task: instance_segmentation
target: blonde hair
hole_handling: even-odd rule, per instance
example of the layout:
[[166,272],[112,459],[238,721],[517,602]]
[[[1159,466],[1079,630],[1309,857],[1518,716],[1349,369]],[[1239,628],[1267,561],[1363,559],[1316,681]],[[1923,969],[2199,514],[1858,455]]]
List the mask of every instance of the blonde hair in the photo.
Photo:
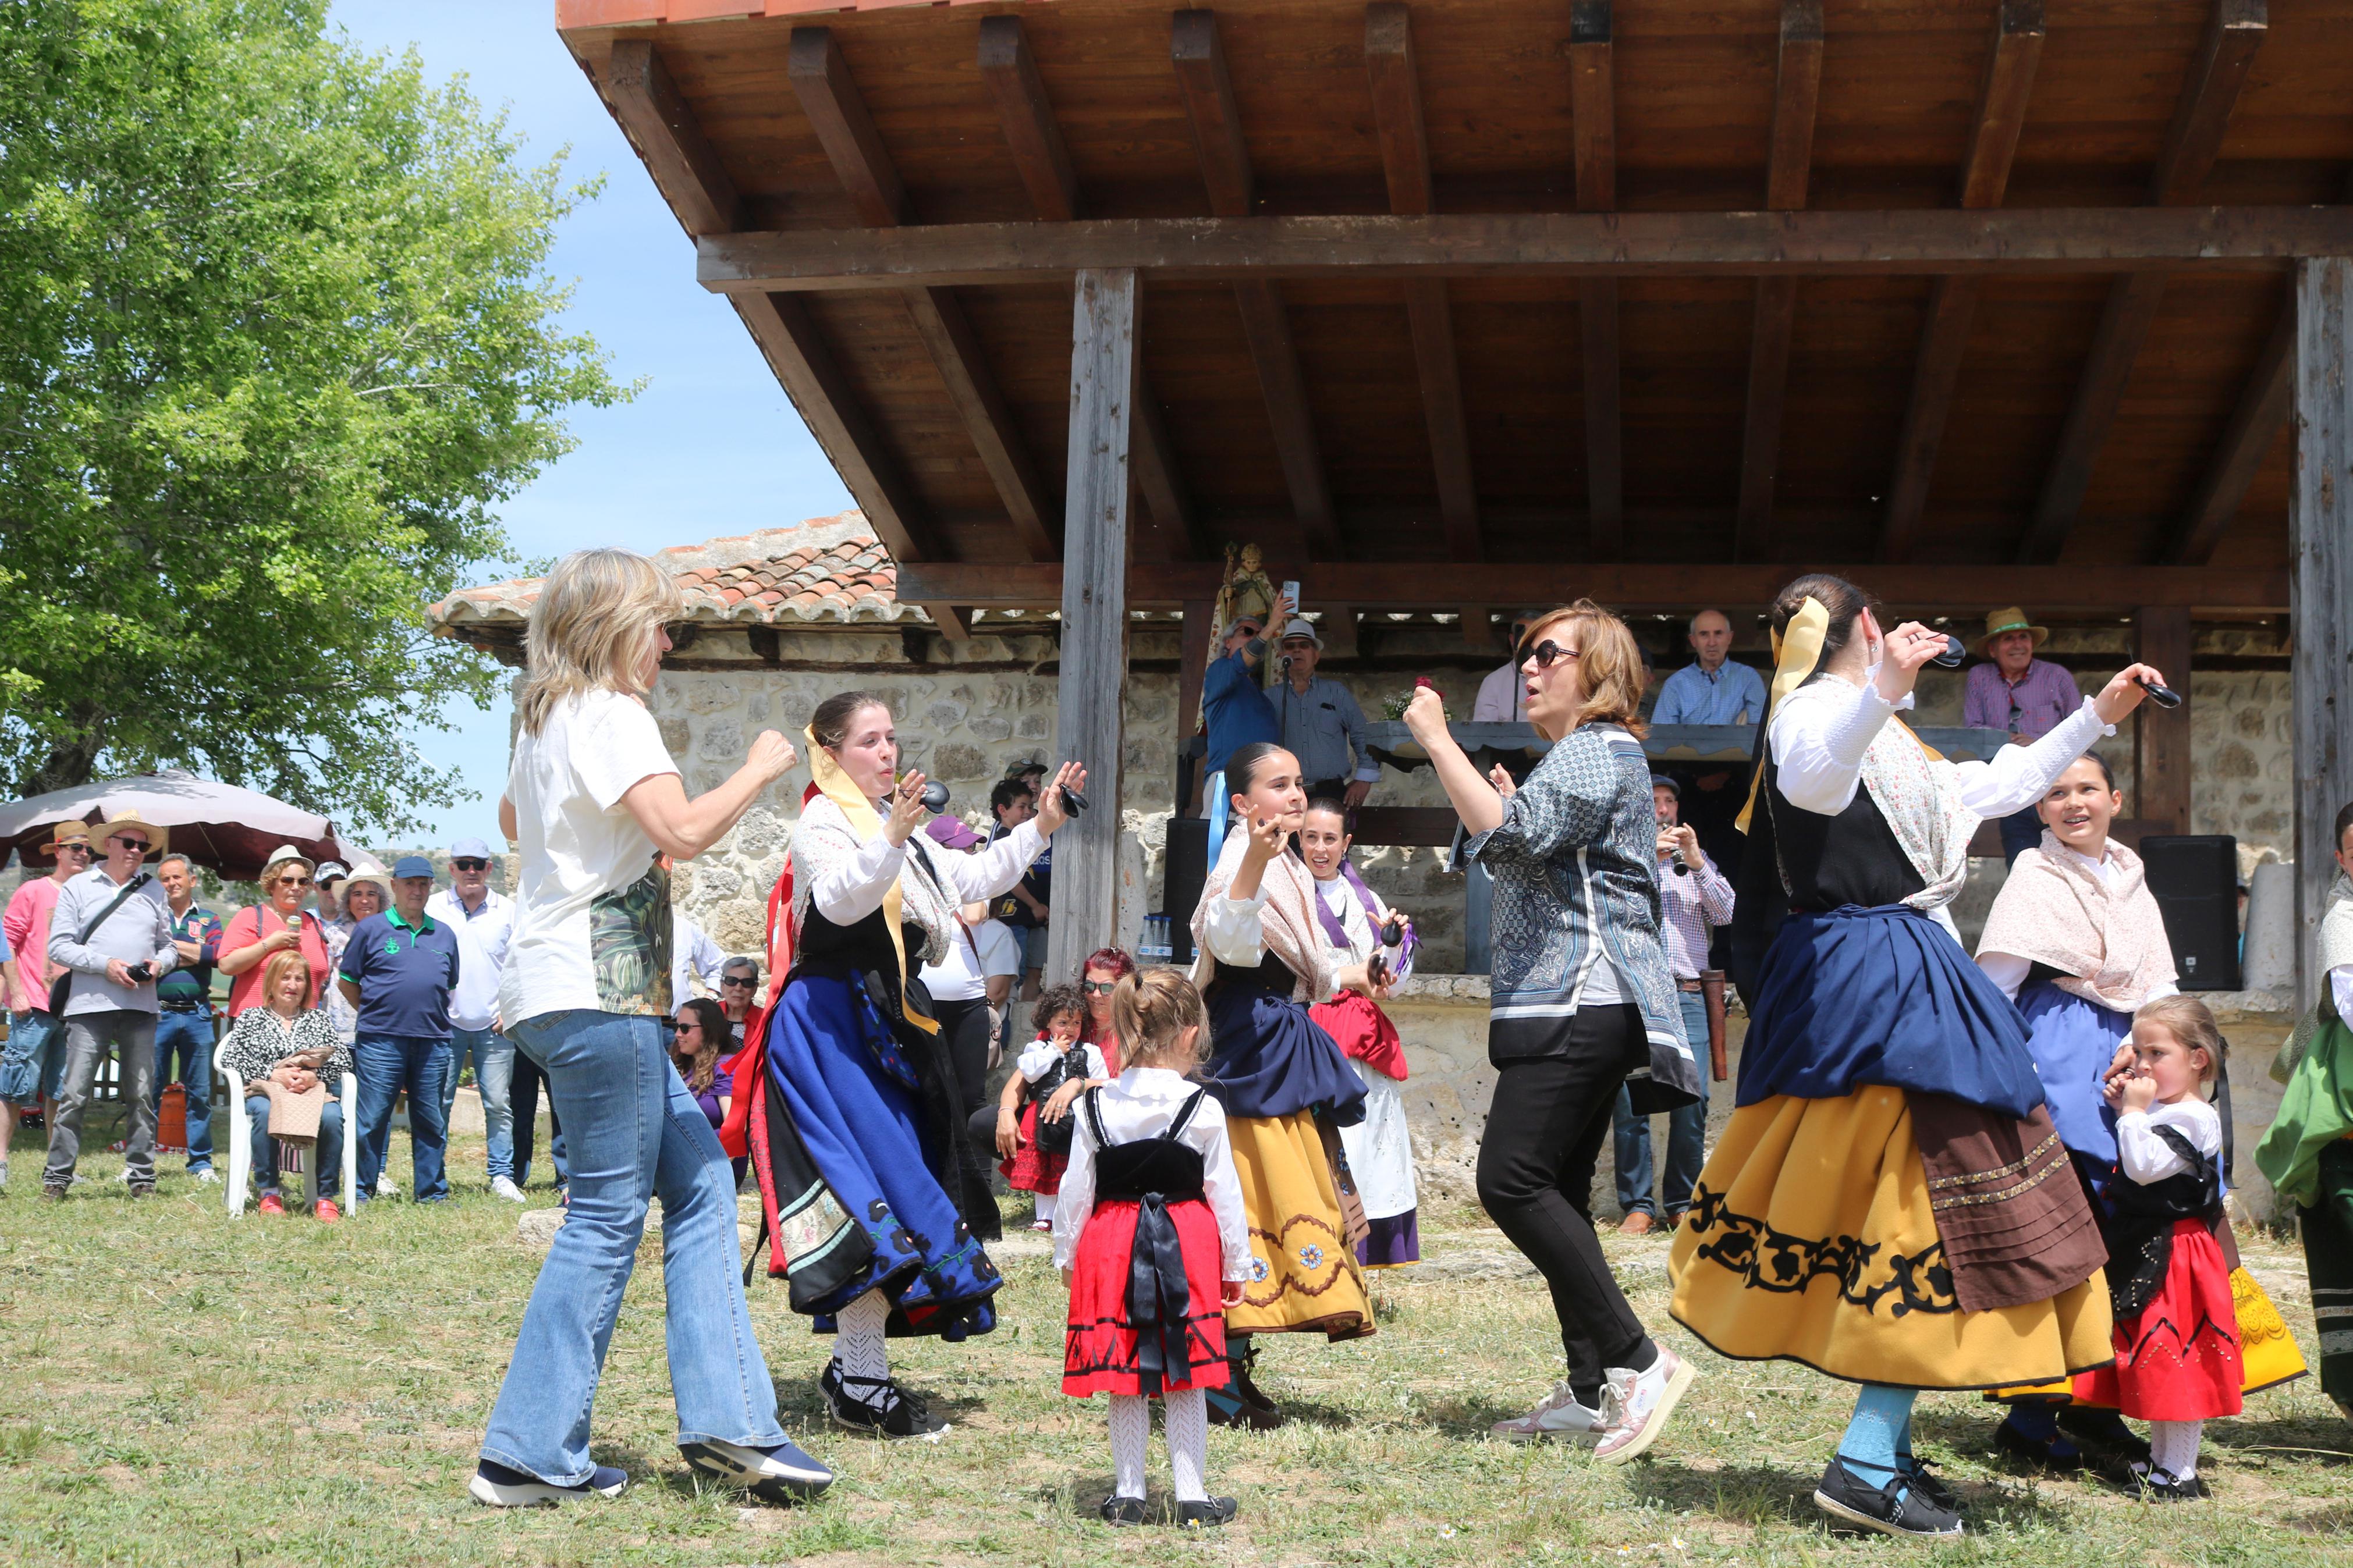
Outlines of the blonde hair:
[[2136,1031],[2145,1022],[2167,1029],[2187,1049],[2204,1049],[2209,1059],[2200,1081],[2212,1083],[2227,1049],[2216,1019],[2204,1003],[2192,996],[2178,994],[2147,1003],[2133,1015],[2133,1025]]
[[282,950],[271,955],[263,968],[260,995],[262,1005],[268,1005],[275,996],[279,986],[287,973],[298,969],[302,972],[304,982],[304,1008],[312,1005],[315,999],[311,995],[311,981],[308,960],[298,947]]
[[[1128,974],[1119,980],[1112,996],[1112,1026],[1122,1046],[1123,1067],[1158,1067],[1188,1075],[1207,1060],[1210,1047],[1209,1018],[1201,994],[1181,969],[1157,968]],[[1198,1029],[1189,1053],[1182,1046],[1185,1029]]]
[[1638,713],[1648,680],[1640,649],[1628,626],[1620,618],[1588,597],[1533,617],[1514,651],[1515,662],[1525,662],[1528,651],[1547,631],[1563,626],[1577,647],[1577,673],[1582,697],[1575,725],[1601,722],[1617,723],[1640,739],[1648,728]]
[[675,617],[683,607],[681,594],[672,579],[646,556],[618,547],[577,551],[563,558],[543,581],[530,612],[524,638],[528,668],[516,688],[515,709],[524,734],[538,735],[556,702],[598,689],[636,696],[644,694],[633,673],[637,658],[662,622]]

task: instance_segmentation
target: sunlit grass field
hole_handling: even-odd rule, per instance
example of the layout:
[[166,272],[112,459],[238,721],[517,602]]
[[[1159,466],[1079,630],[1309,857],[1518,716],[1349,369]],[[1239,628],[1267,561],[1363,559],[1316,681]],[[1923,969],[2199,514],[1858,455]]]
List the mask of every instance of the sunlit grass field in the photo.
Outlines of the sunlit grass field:
[[[1486,1440],[1486,1426],[1544,1394],[1559,1363],[1547,1297],[1475,1211],[1425,1213],[1425,1267],[1378,1277],[1379,1334],[1354,1344],[1269,1341],[1260,1379],[1295,1415],[1276,1434],[1211,1433],[1211,1485],[1241,1500],[1237,1524],[1198,1540],[1162,1527],[1112,1534],[1093,1516],[1112,1480],[1101,1405],[1059,1394],[1063,1301],[1023,1199],[1008,1200],[1000,1329],[973,1344],[894,1342],[903,1378],[955,1424],[943,1444],[880,1446],[828,1429],[813,1385],[827,1349],[763,1279],[752,1301],[789,1429],[843,1478],[820,1502],[796,1510],[755,1505],[697,1482],[672,1447],[658,1242],[649,1239],[623,1310],[596,1407],[596,1458],[628,1469],[634,1484],[620,1499],[559,1510],[501,1513],[474,1506],[463,1489],[540,1256],[518,1236],[516,1208],[487,1196],[479,1139],[452,1151],[456,1201],[432,1209],[388,1201],[334,1228],[296,1217],[232,1219],[168,1157],[159,1199],[134,1205],[104,1153],[63,1205],[37,1202],[40,1132],[20,1133],[0,1214],[0,1562],[33,1564],[855,1564],[1159,1562],[1405,1564],[1883,1561],[1926,1548],[1831,1531],[1807,1500],[1851,1401],[1847,1390],[1791,1365],[1726,1363],[1667,1323],[1664,1238],[1609,1239],[1609,1253],[1641,1314],[1701,1366],[1701,1378],[1651,1458],[1610,1470],[1574,1449],[1520,1449]],[[1924,1398],[1919,1431],[1964,1496],[1971,1535],[1938,1561],[2030,1565],[2345,1563],[2353,1560],[2353,1435],[2309,1380],[2254,1398],[2244,1416],[2208,1426],[2210,1502],[2150,1509],[2099,1479],[2035,1479],[1993,1454],[1988,1407],[1963,1395]],[[2309,1353],[2313,1321],[2294,1244],[2250,1235],[2245,1254]],[[1154,1494],[1164,1496],[1166,1461],[1155,1435]]]

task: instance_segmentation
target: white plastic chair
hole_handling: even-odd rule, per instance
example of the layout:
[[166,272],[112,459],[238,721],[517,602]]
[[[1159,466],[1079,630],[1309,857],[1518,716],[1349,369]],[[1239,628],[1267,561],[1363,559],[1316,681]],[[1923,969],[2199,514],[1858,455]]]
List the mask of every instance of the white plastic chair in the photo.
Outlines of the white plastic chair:
[[[227,1078],[230,1089],[228,1166],[225,1199],[227,1213],[233,1217],[242,1215],[248,1202],[251,1173],[250,1130],[245,1079],[223,1060],[226,1037],[214,1051],[214,1068]],[[341,1164],[341,1208],[346,1216],[354,1214],[359,1115],[359,1086],[355,1074],[348,1072],[341,1078],[339,1100],[343,1109],[343,1127]]]

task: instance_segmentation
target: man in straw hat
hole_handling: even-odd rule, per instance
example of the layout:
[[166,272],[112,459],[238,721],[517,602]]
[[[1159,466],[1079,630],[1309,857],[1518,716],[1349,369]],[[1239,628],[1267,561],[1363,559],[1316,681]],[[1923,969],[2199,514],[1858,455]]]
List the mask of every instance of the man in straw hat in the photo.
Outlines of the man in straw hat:
[[45,1096],[53,1101],[63,1079],[64,1034],[48,1009],[50,983],[63,972],[47,958],[48,932],[56,905],[64,884],[88,868],[92,850],[87,825],[71,821],[57,825],[40,851],[53,856],[56,867],[48,876],[26,879],[16,890],[0,919],[0,931],[13,956],[0,969],[0,993],[10,1014],[10,1030],[5,1050],[0,1050],[0,1186],[5,1186],[7,1152],[20,1109],[30,1109]]
[[69,971],[58,1013],[66,1033],[66,1067],[51,1124],[43,1194],[51,1202],[65,1198],[79,1159],[81,1121],[105,1057],[111,1050],[120,1059],[122,1096],[132,1113],[125,1167],[133,1198],[153,1195],[157,1110],[153,1088],[158,1005],[156,977],[178,963],[170,915],[162,900],[142,896],[152,878],[141,868],[142,861],[169,848],[166,832],[128,809],[91,830],[103,858],[97,866],[69,879],[59,892],[49,931],[48,957]]
[[[2069,671],[2033,656],[2049,637],[2048,627],[2031,624],[2022,606],[2011,605],[1990,613],[1975,651],[1989,662],[1971,667],[1965,679],[1964,725],[2007,731],[2012,744],[2023,746],[2042,737],[2079,709],[2084,695]],[[2000,828],[2006,863],[2039,843],[2043,827],[2032,806],[2001,819]]]

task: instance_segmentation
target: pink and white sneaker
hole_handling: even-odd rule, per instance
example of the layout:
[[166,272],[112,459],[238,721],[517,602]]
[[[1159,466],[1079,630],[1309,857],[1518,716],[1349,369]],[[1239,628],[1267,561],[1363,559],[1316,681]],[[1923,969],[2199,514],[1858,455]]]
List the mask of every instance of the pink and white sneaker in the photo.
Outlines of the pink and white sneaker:
[[1577,1399],[1568,1382],[1563,1381],[1527,1415],[1493,1424],[1490,1434],[1499,1440],[1524,1444],[1552,1440],[1591,1445],[1603,1436],[1603,1412],[1582,1405]]
[[1659,1435],[1680,1398],[1694,1380],[1695,1370],[1673,1352],[1661,1345],[1652,1366],[1640,1373],[1626,1368],[1606,1369],[1602,1400],[1604,1428],[1596,1449],[1596,1458],[1604,1464],[1629,1462],[1647,1450]]

